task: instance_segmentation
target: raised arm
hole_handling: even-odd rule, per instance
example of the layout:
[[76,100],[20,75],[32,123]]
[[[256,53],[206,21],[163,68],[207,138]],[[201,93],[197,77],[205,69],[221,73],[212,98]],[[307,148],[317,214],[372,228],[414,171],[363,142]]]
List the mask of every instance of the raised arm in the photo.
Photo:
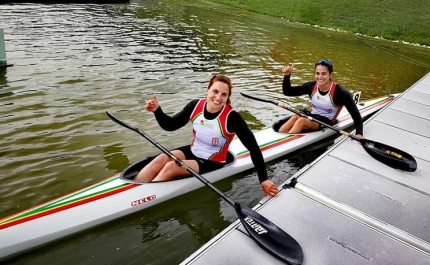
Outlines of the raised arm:
[[198,100],[193,100],[188,103],[182,110],[172,116],[170,116],[164,113],[161,107],[158,103],[159,102],[153,102],[154,106],[158,106],[156,109],[149,107],[153,112],[157,121],[161,128],[167,131],[174,131],[186,125],[189,121],[190,116]]
[[291,79],[290,81],[291,74],[294,69],[294,63],[290,65],[283,67],[282,71],[283,71],[284,75],[282,88],[284,96],[299,96],[307,94],[309,95],[312,89],[312,87],[304,86],[308,83],[306,83],[300,86],[292,86],[291,83]]

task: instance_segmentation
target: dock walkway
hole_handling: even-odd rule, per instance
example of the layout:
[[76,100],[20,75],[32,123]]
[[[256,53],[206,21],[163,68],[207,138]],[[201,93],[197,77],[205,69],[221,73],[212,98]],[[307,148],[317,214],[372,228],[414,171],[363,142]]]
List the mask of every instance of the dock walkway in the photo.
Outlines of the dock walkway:
[[[414,172],[407,172],[394,169],[383,164],[371,157],[357,142],[345,137],[312,163],[301,170],[286,182],[277,197],[263,200],[253,208],[284,230],[299,242],[304,252],[304,265],[385,264],[393,265],[430,264],[430,72],[364,124],[365,138],[383,143],[404,151],[415,157],[419,168]],[[286,264],[268,253],[250,238],[240,222],[236,221],[180,264],[182,265],[215,264]],[[297,182],[293,189],[288,186],[292,181]]]

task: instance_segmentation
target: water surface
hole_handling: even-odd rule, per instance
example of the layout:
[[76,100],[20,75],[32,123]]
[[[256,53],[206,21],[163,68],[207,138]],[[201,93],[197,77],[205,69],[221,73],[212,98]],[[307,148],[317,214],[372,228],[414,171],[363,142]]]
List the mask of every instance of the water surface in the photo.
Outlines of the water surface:
[[[108,5],[82,4],[22,4],[0,5],[1,25],[4,29],[8,62],[15,66],[0,71],[0,218],[87,186],[119,172],[132,163],[159,151],[140,136],[114,123],[105,114],[106,110],[142,129],[168,149],[190,142],[192,134],[190,125],[175,132],[164,132],[157,124],[152,114],[144,111],[144,104],[155,92],[165,112],[172,114],[178,111],[190,100],[204,96],[207,82],[214,73],[224,73],[234,81],[233,105],[243,116],[254,131],[270,125],[286,114],[285,110],[272,105],[249,101],[239,96],[241,91],[283,101],[296,108],[308,106],[307,97],[287,98],[282,95],[282,66],[293,62],[297,63],[291,80],[297,84],[313,79],[313,64],[320,58],[329,58],[335,66],[335,80],[351,91],[362,91],[362,98],[367,99],[391,93],[401,93],[430,71],[430,53],[427,49],[361,38],[356,36],[288,22],[280,19],[257,15],[205,2],[133,0],[128,4]],[[235,211],[205,187],[160,205],[105,224],[20,256],[7,263],[15,264],[177,264],[226,227],[236,219]],[[279,185],[326,150],[333,143],[332,139],[268,164],[269,176]],[[253,206],[263,197],[255,172],[249,171],[218,182],[217,186],[237,202]]]

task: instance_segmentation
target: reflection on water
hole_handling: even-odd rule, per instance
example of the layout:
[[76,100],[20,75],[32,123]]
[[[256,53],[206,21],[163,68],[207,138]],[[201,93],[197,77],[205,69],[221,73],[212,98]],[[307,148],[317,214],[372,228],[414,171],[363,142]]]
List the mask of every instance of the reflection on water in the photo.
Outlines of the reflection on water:
[[[320,58],[329,58],[335,66],[335,80],[351,91],[362,91],[362,99],[404,91],[430,70],[430,51],[378,41],[365,42],[355,36],[310,27],[197,1],[172,1],[132,0],[129,4],[109,5],[81,4],[24,4],[0,5],[8,62],[15,66],[0,71],[0,218],[10,214],[82,188],[119,172],[132,163],[159,151],[138,135],[112,122],[105,114],[106,110],[146,132],[169,150],[191,141],[192,133],[190,125],[173,133],[160,130],[152,114],[144,111],[144,102],[156,93],[165,112],[172,114],[180,110],[189,100],[205,96],[206,83],[214,73],[224,73],[231,77],[234,85],[232,102],[254,131],[266,127],[287,114],[285,110],[268,104],[257,104],[240,96],[240,90],[278,100],[299,108],[309,104],[307,97],[287,98],[282,95],[282,66],[295,61],[296,67],[292,80],[295,85],[313,79],[313,64]],[[72,264],[141,263],[146,256],[144,264],[176,264],[234,220],[234,210],[206,189],[173,201],[85,232],[16,259],[14,264],[40,264],[53,263]],[[262,194],[255,172],[251,170],[221,182],[229,196],[240,203],[251,206],[261,199]],[[314,150],[309,149],[310,156],[301,155],[300,161],[289,156],[268,165],[269,175],[279,185],[305,164],[315,159]]]
[[[8,92],[4,93],[0,93],[0,98],[5,97],[9,97],[15,94],[12,93],[14,92]],[[6,104],[7,106],[7,103]]]
[[[220,198],[206,188],[202,188],[189,194],[176,198],[171,202],[165,203],[163,208],[170,208],[168,212],[160,212],[154,208],[147,210],[141,220],[142,242],[145,242],[162,246],[166,235],[170,233],[168,237],[172,238],[182,236],[188,237],[194,241],[196,245],[201,245],[205,243],[219,232],[231,223],[223,217],[220,207]],[[176,226],[181,228],[178,230],[173,230],[170,226]],[[178,246],[183,242],[177,242]],[[187,204],[187,208],[182,206]],[[172,250],[177,252],[179,250]]]
[[119,144],[115,144],[115,145],[105,147],[104,150],[105,155],[104,157],[108,163],[106,167],[108,168],[106,169],[112,170],[117,172],[121,172],[122,171],[131,164],[128,158],[123,152],[124,148],[123,146]]
[[0,88],[7,84],[6,73],[7,72],[7,68],[5,67],[0,67]]

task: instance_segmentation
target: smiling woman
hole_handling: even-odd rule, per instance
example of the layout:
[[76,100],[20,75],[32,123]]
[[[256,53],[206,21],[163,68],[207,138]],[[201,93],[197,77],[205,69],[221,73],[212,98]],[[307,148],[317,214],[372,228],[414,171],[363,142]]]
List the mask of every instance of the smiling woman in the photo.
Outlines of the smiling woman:
[[[330,125],[336,124],[338,115],[344,106],[352,116],[356,130],[357,137],[362,138],[363,132],[363,121],[355,103],[350,93],[340,85],[332,81],[333,71],[333,64],[328,60],[322,59],[317,61],[315,65],[314,75],[315,81],[307,82],[300,86],[291,86],[290,77],[294,68],[294,64],[283,68],[284,77],[283,86],[283,93],[287,96],[296,96],[307,95],[310,97],[312,106],[308,112],[311,117]],[[299,133],[304,130],[313,131],[322,129],[322,125],[318,123],[300,115],[296,114],[289,119],[286,123],[281,126],[278,132]]]
[[[230,98],[232,91],[232,84],[230,79],[226,76],[218,74],[213,76],[210,80],[206,92],[206,99],[197,99],[190,102],[178,113],[171,117],[165,114],[162,110],[155,94],[146,104],[146,110],[154,113],[157,121],[164,130],[173,131],[178,129],[186,125],[190,121],[192,122],[194,137],[191,144],[180,149],[172,151],[174,156],[184,161],[187,166],[199,173],[203,173],[221,168],[225,165],[229,146],[236,134],[246,148],[250,151],[252,161],[256,169],[263,189],[264,195],[268,194],[273,196],[277,194],[278,188],[272,181],[268,179],[263,157],[255,138],[248,126],[239,113],[235,112],[230,104]],[[191,174],[185,169],[180,167],[165,154],[160,154],[139,172],[135,180],[143,182],[171,180],[178,177],[187,176]]]
[[114,121],[119,124],[138,133],[159,149],[174,162],[203,183],[233,207],[246,230],[249,234],[256,242],[270,253],[279,258],[291,264],[302,264],[303,258],[304,258],[303,251],[299,243],[292,237],[265,217],[245,206],[237,203],[232,200],[226,195],[218,189],[206,179],[195,171],[176,156],[166,149],[144,132],[118,119],[108,112],[105,113]]

